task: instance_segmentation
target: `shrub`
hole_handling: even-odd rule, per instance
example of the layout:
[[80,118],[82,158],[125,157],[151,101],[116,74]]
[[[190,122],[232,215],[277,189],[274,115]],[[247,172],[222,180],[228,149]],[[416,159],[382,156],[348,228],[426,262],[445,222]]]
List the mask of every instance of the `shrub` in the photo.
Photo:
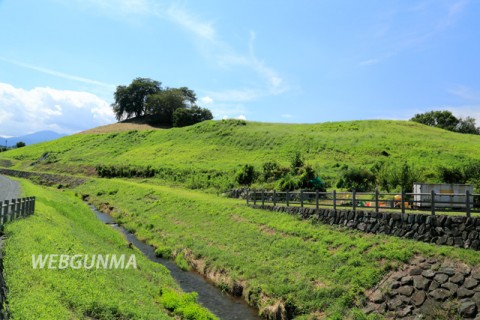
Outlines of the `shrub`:
[[458,183],[462,184],[466,182],[467,179],[462,169],[457,167],[451,168],[444,167],[440,167],[439,170],[440,179],[444,182],[447,183]]
[[253,166],[251,165],[246,164],[239,170],[236,176],[236,181],[241,185],[250,185],[255,181],[257,174]]
[[345,170],[341,173],[341,177],[337,185],[338,188],[344,188],[350,191],[355,190],[359,192],[364,192],[371,191],[375,188],[376,177],[371,171],[364,168],[352,168]]
[[300,152],[297,151],[292,155],[290,160],[291,166],[291,171],[295,174],[299,171],[297,170],[303,166],[304,166],[304,160]]
[[204,121],[213,119],[213,116],[209,109],[193,106],[189,108],[182,108],[176,109],[173,113],[172,122],[174,127],[182,127],[192,125]]
[[267,182],[272,181],[278,180],[286,174],[288,173],[289,169],[280,167],[280,165],[275,161],[271,161],[269,162],[265,162],[263,165],[263,180]]
[[288,174],[279,180],[278,179],[277,188],[281,191],[292,191],[299,188],[300,186],[300,182],[298,178],[291,175],[292,174]]

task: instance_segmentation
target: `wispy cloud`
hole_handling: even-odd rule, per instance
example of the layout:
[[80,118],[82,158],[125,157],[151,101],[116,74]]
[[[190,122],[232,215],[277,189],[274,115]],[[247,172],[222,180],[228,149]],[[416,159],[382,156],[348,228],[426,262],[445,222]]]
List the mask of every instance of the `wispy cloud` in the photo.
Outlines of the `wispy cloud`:
[[[168,3],[149,0],[75,0],[75,5],[90,9],[94,7],[96,11],[108,16],[122,17],[128,20],[136,17],[140,20],[150,17],[169,21],[180,27],[190,34],[198,45],[200,51],[204,57],[221,68],[240,68],[250,70],[254,74],[251,87],[230,89],[223,92],[206,92],[216,101],[229,101],[233,103],[241,101],[250,101],[265,96],[282,94],[290,88],[282,76],[265,62],[256,56],[254,48],[256,34],[252,31],[247,39],[248,47],[248,52],[240,52],[234,49],[228,42],[222,39],[213,21],[194,13],[188,9],[184,3],[177,1]],[[71,5],[71,0],[56,0]]]
[[480,94],[470,87],[462,85],[449,89],[448,92],[464,100],[471,101],[480,101]]
[[[216,37],[216,31],[211,22],[202,21],[198,18],[189,13],[186,9],[175,4],[172,4],[166,11],[167,15],[170,19],[198,37],[202,39],[213,43],[217,42]],[[161,12],[157,11],[157,15],[161,16],[163,15]]]
[[98,86],[110,89],[114,89],[115,87],[114,85],[95,80],[74,75],[69,74],[54,70],[21,62],[0,57],[0,60],[21,67],[39,72],[57,77],[68,80],[70,80],[87,84],[92,85]]
[[373,65],[379,63],[380,61],[380,59],[378,58],[371,58],[373,59],[369,59],[359,62],[359,64],[358,65],[362,67],[367,66]]
[[[388,12],[382,19],[381,23],[376,23],[369,36],[372,43],[372,47],[376,48],[376,52],[370,53],[368,58],[360,60],[357,65],[361,67],[371,66],[405,51],[412,50],[422,50],[429,41],[443,32],[454,26],[460,18],[470,3],[470,0],[447,0],[443,1],[431,0],[424,0],[408,6],[404,5]],[[408,25],[394,28],[393,26],[403,23],[409,21]]]
[[[219,91],[206,90],[206,93],[213,101],[201,101],[210,104],[209,108],[211,109],[216,119],[229,118],[238,118],[239,113],[242,118],[248,113],[243,103],[257,100],[265,96],[278,95],[286,92],[289,88],[284,79],[280,76],[278,72],[257,57],[255,53],[255,46],[256,35],[254,31],[250,32],[248,40],[248,52],[240,52],[236,50],[227,42],[222,40],[213,22],[199,17],[189,12],[186,7],[173,4],[167,10],[167,16],[171,21],[180,26],[192,35],[199,46],[200,51],[206,59],[220,67],[229,70],[233,68],[240,68],[243,70],[250,70],[254,74],[251,86],[246,86]],[[163,15],[158,13],[156,14],[160,17]]]

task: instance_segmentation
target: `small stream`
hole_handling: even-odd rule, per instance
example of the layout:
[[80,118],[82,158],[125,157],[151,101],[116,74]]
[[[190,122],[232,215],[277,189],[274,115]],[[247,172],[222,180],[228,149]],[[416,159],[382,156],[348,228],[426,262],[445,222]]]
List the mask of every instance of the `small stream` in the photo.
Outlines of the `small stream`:
[[257,314],[257,310],[247,305],[243,299],[235,297],[223,292],[200,274],[196,272],[186,271],[182,270],[171,260],[160,258],[155,255],[153,247],[139,240],[131,233],[117,224],[112,217],[99,211],[94,206],[89,205],[92,210],[96,215],[98,219],[105,223],[110,225],[125,235],[126,239],[139,249],[142,253],[152,261],[162,264],[170,271],[171,275],[176,281],[184,292],[190,292],[194,291],[198,293],[198,302],[222,320],[257,320],[261,319]]

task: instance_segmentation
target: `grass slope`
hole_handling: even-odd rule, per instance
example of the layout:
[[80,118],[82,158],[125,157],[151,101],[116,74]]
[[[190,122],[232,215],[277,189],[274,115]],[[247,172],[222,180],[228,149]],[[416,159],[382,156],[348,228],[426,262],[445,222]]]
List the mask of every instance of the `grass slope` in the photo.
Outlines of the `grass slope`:
[[[208,121],[190,127],[161,130],[132,131],[116,133],[74,135],[57,140],[10,151],[0,154],[0,160],[13,160],[15,168],[21,169],[94,174],[96,164],[147,166],[166,169],[161,178],[181,183],[191,187],[203,187],[215,186],[221,188],[231,187],[235,170],[244,164],[253,164],[260,170],[263,162],[275,160],[286,166],[293,151],[300,151],[308,162],[325,178],[333,180],[343,164],[368,167],[381,159],[396,164],[408,161],[431,175],[436,172],[436,166],[460,165],[473,160],[480,160],[480,136],[459,134],[406,121],[359,121],[312,124],[283,124],[248,122],[236,120],[222,121]],[[44,160],[31,165],[42,157],[47,151],[50,155]]]
[[367,234],[342,228],[301,221],[291,216],[246,207],[243,201],[228,199],[195,191],[116,180],[97,179],[78,187],[78,192],[91,195],[91,199],[98,205],[105,203],[116,208],[112,213],[115,218],[138,236],[158,248],[158,252],[164,255],[175,254],[180,262],[185,258],[227,290],[232,291],[235,284],[242,284],[245,288],[243,295],[250,304],[258,306],[264,315],[272,314],[282,305],[290,312],[299,317],[310,314],[327,315],[334,319],[344,319],[352,309],[362,301],[365,290],[372,287],[389,271],[407,261],[416,254],[427,256],[445,256],[475,264],[480,263],[480,257],[477,252],[449,247],[441,247],[393,237]]
[[[207,311],[195,303],[195,294],[182,294],[166,268],[147,259],[138,250],[128,248],[127,242],[118,232],[100,222],[94,215],[89,208],[71,193],[38,187],[26,182],[22,182],[23,192],[27,195],[36,195],[36,213],[30,217],[7,224],[5,231],[7,236],[4,258],[4,272],[8,289],[8,301],[12,319],[172,319],[175,313],[179,318],[198,319],[215,319]],[[90,254],[125,254],[129,257],[135,253],[138,269],[71,269],[32,269],[32,254]]]

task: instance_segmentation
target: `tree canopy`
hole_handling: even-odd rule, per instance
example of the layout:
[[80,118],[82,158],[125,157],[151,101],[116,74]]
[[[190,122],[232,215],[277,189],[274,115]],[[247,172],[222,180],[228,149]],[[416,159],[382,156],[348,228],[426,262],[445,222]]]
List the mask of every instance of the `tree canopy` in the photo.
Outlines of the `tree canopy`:
[[476,126],[474,118],[468,117],[464,119],[455,117],[450,111],[445,110],[441,111],[432,111],[421,114],[414,114],[416,115],[409,120],[424,124],[429,126],[436,127],[443,129],[460,133],[475,134],[480,134],[480,128]]
[[[145,78],[135,78],[129,86],[118,85],[114,95],[115,102],[111,105],[118,121],[135,117],[145,116],[149,122],[178,126],[189,125],[214,118],[209,110],[201,108],[196,105],[196,95],[194,91],[186,87],[174,88],[162,88],[161,82]],[[175,117],[176,110],[184,110]]]

